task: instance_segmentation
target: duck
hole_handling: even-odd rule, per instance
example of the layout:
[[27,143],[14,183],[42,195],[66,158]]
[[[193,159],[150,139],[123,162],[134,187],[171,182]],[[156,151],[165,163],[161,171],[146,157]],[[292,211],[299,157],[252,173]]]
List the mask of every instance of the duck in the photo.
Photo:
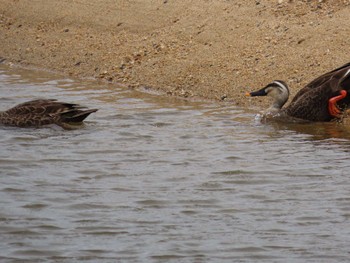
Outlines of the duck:
[[85,119],[92,113],[96,112],[99,109],[87,109],[77,104],[62,102],[60,102],[54,99],[36,99],[19,104],[5,111],[0,112],[0,124],[5,126],[26,127],[34,127],[38,128],[44,126],[53,124],[61,127],[64,129],[72,129],[80,127]]
[[297,93],[287,107],[282,108],[288,100],[290,93],[288,85],[284,81],[278,80],[273,81],[261,89],[253,92],[247,92],[246,95],[251,97],[260,96],[267,96],[272,97],[272,105],[265,111],[264,115],[275,116],[284,116],[286,115],[290,117],[315,122],[326,122],[334,120],[341,119],[344,112],[350,106],[350,97],[348,94],[350,90],[350,62],[346,64],[322,75],[313,80],[300,90]]

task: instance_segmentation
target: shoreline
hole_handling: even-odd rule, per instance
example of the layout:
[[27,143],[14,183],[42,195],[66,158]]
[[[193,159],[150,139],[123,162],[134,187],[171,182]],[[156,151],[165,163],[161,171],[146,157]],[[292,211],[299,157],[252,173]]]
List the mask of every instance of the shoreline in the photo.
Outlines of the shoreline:
[[81,78],[94,78],[132,88],[144,87],[166,95],[207,100],[226,101],[238,106],[247,108],[266,107],[268,101],[264,99],[246,99],[245,92],[260,88],[275,79],[285,80],[290,86],[292,96],[301,88],[314,78],[349,61],[350,47],[348,40],[350,29],[344,28],[344,21],[350,21],[350,1],[337,0],[321,1],[289,1],[261,0],[250,3],[240,0],[234,2],[209,0],[203,3],[194,0],[142,1],[92,1],[84,0],[71,2],[56,0],[49,1],[39,0],[34,2],[27,0],[16,1],[4,0],[0,8],[0,39],[1,43],[0,55],[6,62],[28,67],[51,70],[69,76]]

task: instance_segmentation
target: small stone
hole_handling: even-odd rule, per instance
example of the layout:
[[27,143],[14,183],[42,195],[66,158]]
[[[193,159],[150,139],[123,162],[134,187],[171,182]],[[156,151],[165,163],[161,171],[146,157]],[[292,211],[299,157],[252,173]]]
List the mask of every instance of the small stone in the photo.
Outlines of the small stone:
[[221,95],[221,100],[223,101],[227,99],[227,95],[225,93],[222,97]]

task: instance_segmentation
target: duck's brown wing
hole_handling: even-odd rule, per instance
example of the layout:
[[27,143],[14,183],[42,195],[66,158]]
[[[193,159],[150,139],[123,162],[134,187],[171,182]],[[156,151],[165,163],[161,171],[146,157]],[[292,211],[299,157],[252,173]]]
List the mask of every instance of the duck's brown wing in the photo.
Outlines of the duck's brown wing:
[[331,88],[333,92],[336,92],[340,90],[339,84],[344,80],[340,80],[346,73],[350,68],[350,62],[342,66],[324,74],[315,79],[309,83],[296,94],[293,99],[291,103],[295,102],[297,100],[306,93],[321,86],[325,85],[325,83],[329,82],[329,88]]
[[6,114],[18,116],[16,115],[34,114],[43,115],[53,113],[57,113],[66,111],[74,108],[78,108],[81,107],[76,104],[67,103],[63,102],[59,102],[55,100],[48,100],[41,99],[37,100],[34,100],[19,104],[16,106],[6,111]]
[[328,102],[329,98],[331,98],[333,93],[331,89],[327,87],[327,82],[325,84],[319,87],[312,89],[302,94],[287,107],[284,110],[287,114],[293,117],[307,120],[312,121],[330,121],[333,117],[329,114],[328,109]]
[[335,78],[339,80],[346,72],[346,71],[350,69],[350,62],[346,64],[345,64],[342,66],[324,74],[307,84],[306,87],[313,88],[314,88],[318,87],[322,85],[326,82],[333,78]]

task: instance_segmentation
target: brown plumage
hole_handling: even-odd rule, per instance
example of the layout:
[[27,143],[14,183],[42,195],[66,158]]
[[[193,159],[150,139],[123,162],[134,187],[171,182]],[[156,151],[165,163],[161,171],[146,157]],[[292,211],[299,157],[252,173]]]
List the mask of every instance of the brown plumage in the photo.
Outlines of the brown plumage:
[[[330,98],[339,95],[339,91],[342,90],[350,91],[350,63],[348,63],[338,68],[320,76],[308,84],[296,94],[290,104],[286,109],[286,113],[291,116],[302,118],[306,115],[308,120],[315,121],[328,121],[334,118],[328,112],[328,102]],[[345,109],[350,105],[349,94],[347,97],[338,103],[341,109]]]
[[41,99],[37,100],[34,100],[20,104],[6,111],[0,113],[0,124],[9,126],[26,127],[40,127],[46,125],[55,124],[65,129],[70,129],[75,127],[81,125],[85,118],[89,116],[92,113],[97,111],[97,109],[85,109],[77,104],[68,103],[45,99]]

